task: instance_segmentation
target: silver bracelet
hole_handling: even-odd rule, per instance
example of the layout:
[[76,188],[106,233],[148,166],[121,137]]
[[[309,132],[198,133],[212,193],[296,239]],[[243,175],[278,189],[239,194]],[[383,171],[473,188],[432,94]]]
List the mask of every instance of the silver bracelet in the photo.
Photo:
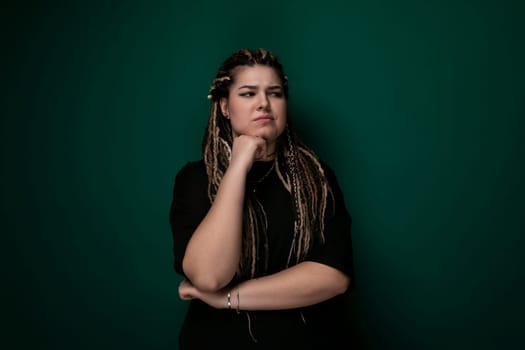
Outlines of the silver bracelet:
[[236,310],[237,314],[240,314],[240,300],[239,293],[239,289],[238,287],[236,294],[237,301],[237,305]]

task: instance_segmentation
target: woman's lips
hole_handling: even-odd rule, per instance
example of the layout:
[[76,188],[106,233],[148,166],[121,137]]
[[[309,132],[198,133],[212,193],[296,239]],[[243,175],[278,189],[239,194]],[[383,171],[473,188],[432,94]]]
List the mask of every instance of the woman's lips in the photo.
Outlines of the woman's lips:
[[264,115],[260,116],[254,119],[256,121],[266,121],[273,120],[273,117],[269,115]]

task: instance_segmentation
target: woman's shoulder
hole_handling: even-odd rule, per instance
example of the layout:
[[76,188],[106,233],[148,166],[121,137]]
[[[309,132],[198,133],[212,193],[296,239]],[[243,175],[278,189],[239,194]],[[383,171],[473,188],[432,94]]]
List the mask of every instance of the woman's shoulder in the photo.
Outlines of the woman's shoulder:
[[194,182],[207,181],[207,176],[205,164],[202,158],[201,160],[187,161],[178,171],[176,177],[176,182],[180,182],[184,183],[188,182]]
[[204,160],[203,159],[200,159],[196,160],[192,160],[188,161],[180,168],[179,172],[183,171],[188,172],[188,171],[193,172],[197,172],[206,171],[205,166]]

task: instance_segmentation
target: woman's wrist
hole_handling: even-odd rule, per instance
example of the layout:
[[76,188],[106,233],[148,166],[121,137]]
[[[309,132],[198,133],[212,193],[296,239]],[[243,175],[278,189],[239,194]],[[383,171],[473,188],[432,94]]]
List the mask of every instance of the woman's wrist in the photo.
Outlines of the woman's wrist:
[[235,308],[238,315],[240,312],[240,288],[237,288],[236,291],[236,308]]
[[233,176],[239,176],[246,177],[246,176],[250,169],[252,165],[253,164],[241,164],[241,162],[230,162],[225,174],[230,174]]
[[233,288],[226,293],[226,297],[225,308],[229,310],[234,310],[238,313],[240,313],[240,292],[239,288]]

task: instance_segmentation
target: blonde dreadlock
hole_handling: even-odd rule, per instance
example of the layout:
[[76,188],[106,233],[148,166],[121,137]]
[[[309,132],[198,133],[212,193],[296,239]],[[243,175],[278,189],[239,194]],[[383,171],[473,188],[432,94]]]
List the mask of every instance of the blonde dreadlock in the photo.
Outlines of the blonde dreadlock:
[[[288,259],[288,265],[302,261],[307,255],[315,238],[324,240],[324,224],[328,201],[331,196],[331,191],[319,159],[313,151],[305,145],[287,123],[286,135],[281,137],[274,161],[276,172],[280,180],[293,197],[294,211],[294,235]],[[288,80],[275,54],[260,48],[252,51],[245,49],[238,50],[222,64],[211,86],[209,98],[213,101],[208,125],[203,138],[203,155],[208,177],[208,194],[210,201],[214,201],[217,191],[230,160],[233,140],[230,122],[222,113],[219,104],[220,98],[227,98],[229,94],[229,87],[234,80],[233,71],[238,66],[264,65],[274,68],[281,80],[283,87],[284,96],[288,98]],[[257,253],[261,244],[265,247],[265,272],[268,263],[267,224],[266,214],[263,207],[253,195],[247,193],[244,204],[242,252],[239,264],[238,274],[253,277],[257,274]],[[281,141],[285,136],[287,142]]]

